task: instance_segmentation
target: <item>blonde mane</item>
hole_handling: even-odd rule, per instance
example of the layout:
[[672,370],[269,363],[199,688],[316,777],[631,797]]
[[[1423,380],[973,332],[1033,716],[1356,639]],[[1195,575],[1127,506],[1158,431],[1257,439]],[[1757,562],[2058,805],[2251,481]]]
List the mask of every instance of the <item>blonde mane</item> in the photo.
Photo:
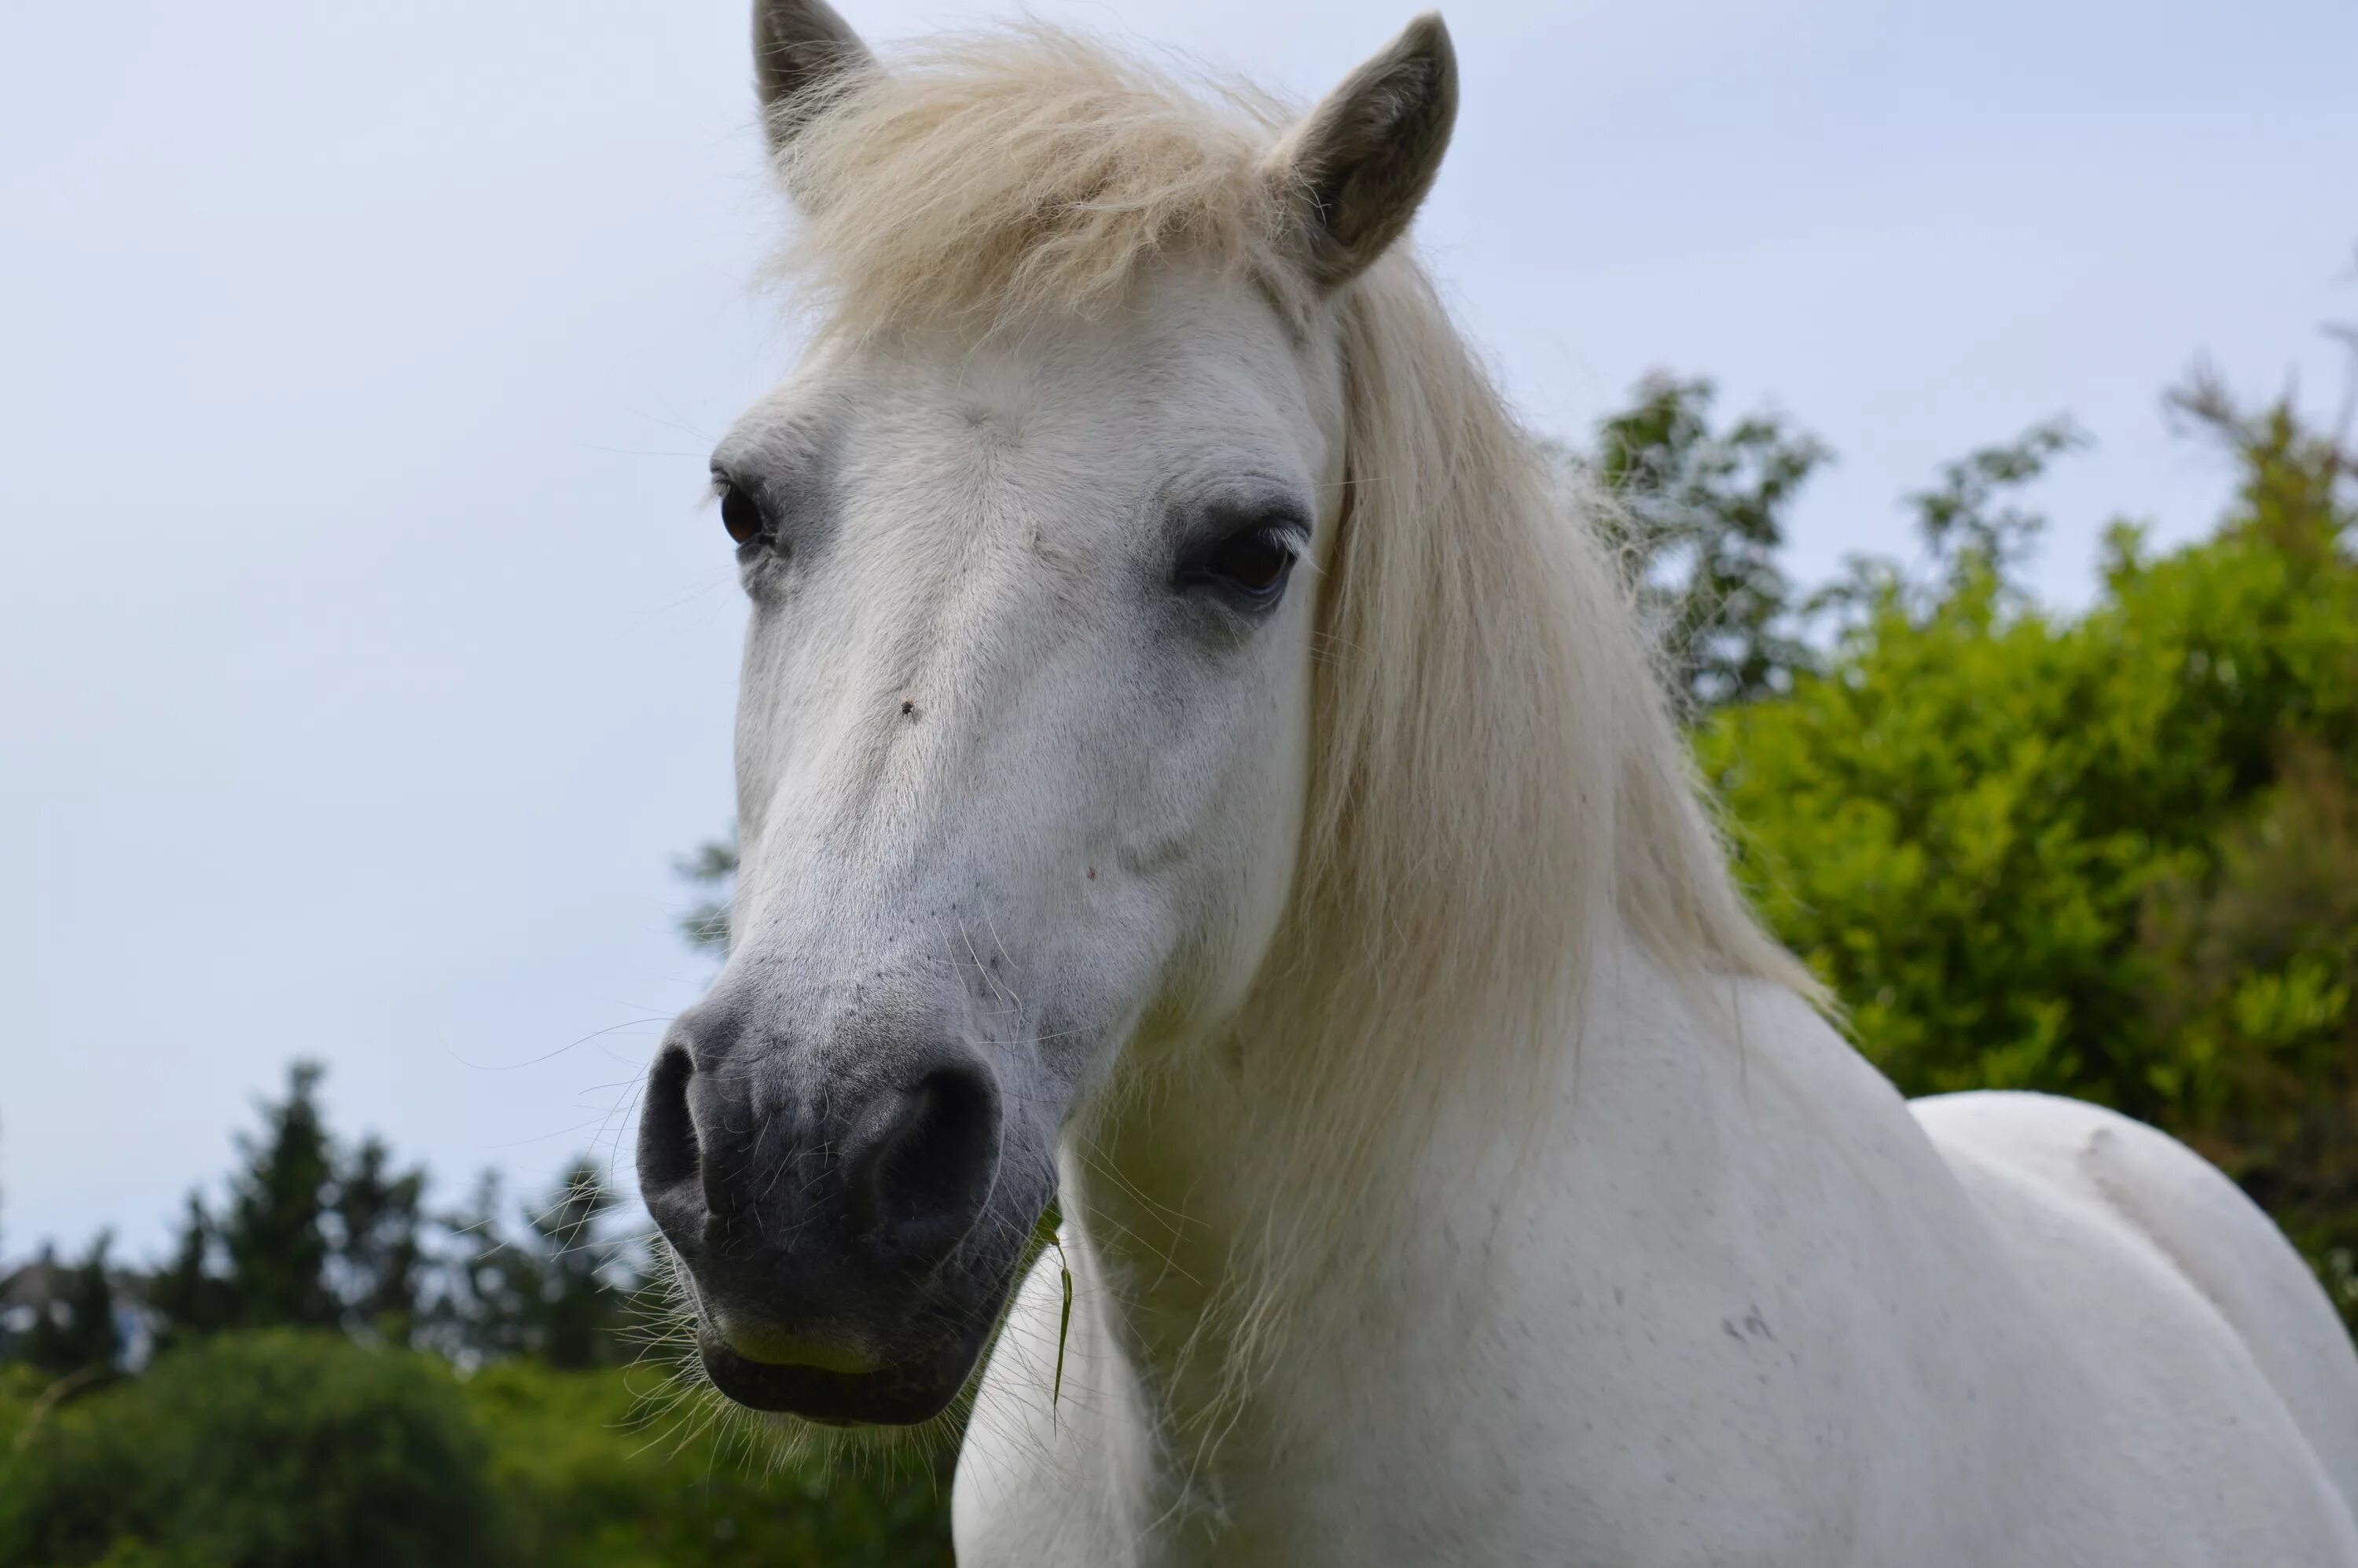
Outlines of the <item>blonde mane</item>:
[[1509,411],[1402,245],[1329,299],[1317,299],[1287,258],[1293,204],[1264,160],[1292,117],[1269,99],[1228,87],[1202,92],[1067,33],[1040,28],[943,45],[840,82],[802,104],[777,168],[806,217],[782,269],[804,287],[826,333],[873,336],[923,324],[984,331],[1039,311],[1096,312],[1117,306],[1150,268],[1184,262],[1257,282],[1297,321],[1338,327],[1347,386],[1347,493],[1320,589],[1311,791],[1292,906],[1259,984],[1239,1052],[1265,1168],[1240,1175],[1270,1206],[1238,1257],[1226,1330],[1236,1371],[1303,1297],[1400,1145],[1448,1088],[1493,1072],[1509,1083],[1574,1047],[1585,954],[1613,921],[1701,997],[1715,978],[1751,977],[1816,998],[1812,977],[1760,929],[1733,884],[1626,589],[1593,524],[1602,499],[1574,493]]

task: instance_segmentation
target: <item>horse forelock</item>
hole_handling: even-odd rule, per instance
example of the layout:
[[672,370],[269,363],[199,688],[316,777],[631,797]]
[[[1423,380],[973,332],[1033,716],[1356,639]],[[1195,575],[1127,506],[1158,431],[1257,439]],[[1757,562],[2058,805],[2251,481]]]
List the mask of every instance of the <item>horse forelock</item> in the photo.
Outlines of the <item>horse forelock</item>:
[[935,326],[976,332],[1041,311],[1090,313],[1117,304],[1149,265],[1183,255],[1195,264],[1272,283],[1292,276],[1281,255],[1288,204],[1260,165],[1289,115],[1274,99],[1236,83],[1186,82],[1065,30],[1039,25],[939,39],[892,57],[887,68],[833,78],[783,109],[798,125],[774,155],[773,168],[803,217],[772,270],[798,286],[822,332],[840,337]]

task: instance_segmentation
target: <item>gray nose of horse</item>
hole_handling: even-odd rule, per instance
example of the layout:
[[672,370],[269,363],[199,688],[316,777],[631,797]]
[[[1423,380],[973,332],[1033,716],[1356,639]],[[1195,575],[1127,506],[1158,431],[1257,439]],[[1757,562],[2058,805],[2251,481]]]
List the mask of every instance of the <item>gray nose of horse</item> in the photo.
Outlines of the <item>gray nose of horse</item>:
[[891,1337],[890,1319],[912,1280],[940,1265],[972,1228],[989,1198],[1001,1157],[1001,1098],[990,1069],[975,1053],[952,1044],[877,1054],[893,1065],[863,1083],[800,1083],[782,1043],[741,1022],[691,1011],[676,1024],[650,1073],[642,1117],[637,1160],[644,1203],[690,1274],[708,1314],[740,1349],[761,1359],[764,1342],[831,1355]]

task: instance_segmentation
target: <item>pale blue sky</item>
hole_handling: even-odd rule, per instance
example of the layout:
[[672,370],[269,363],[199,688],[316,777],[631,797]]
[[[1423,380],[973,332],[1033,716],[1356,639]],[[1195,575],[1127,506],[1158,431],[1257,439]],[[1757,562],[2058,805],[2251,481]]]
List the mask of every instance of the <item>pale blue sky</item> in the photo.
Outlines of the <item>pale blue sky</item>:
[[[6,1253],[114,1224],[135,1252],[156,1249],[183,1189],[224,1169],[230,1133],[297,1053],[327,1059],[332,1115],[431,1162],[449,1198],[485,1162],[535,1185],[595,1138],[613,1148],[625,1086],[707,968],[676,943],[670,858],[728,820],[728,730],[741,610],[719,525],[696,508],[708,446],[793,346],[744,282],[778,220],[758,172],[741,5],[415,0],[401,5],[120,4],[16,8],[0,27],[0,1236]],[[2041,493],[2058,519],[2039,581],[2060,602],[2085,600],[2096,531],[2123,510],[2184,538],[2212,516],[2223,482],[2215,462],[2165,438],[2157,394],[2203,350],[2246,389],[2273,389],[2298,364],[2321,395],[2334,372],[2315,324],[2358,312],[2346,276],[2358,230],[2358,8],[2342,0],[1996,0],[1973,6],[1695,0],[1466,0],[1446,9],[1463,59],[1465,111],[1420,241],[1534,424],[1577,434],[1649,366],[1716,374],[1738,406],[1773,397],[1843,454],[1800,510],[1793,564],[1814,576],[1849,551],[1906,545],[1896,498],[1951,455],[2068,409],[2101,441]],[[1240,69],[1299,97],[1315,96],[1406,19],[1408,6],[1158,0],[1033,8]],[[844,2],[877,40],[1008,13],[995,6]]]

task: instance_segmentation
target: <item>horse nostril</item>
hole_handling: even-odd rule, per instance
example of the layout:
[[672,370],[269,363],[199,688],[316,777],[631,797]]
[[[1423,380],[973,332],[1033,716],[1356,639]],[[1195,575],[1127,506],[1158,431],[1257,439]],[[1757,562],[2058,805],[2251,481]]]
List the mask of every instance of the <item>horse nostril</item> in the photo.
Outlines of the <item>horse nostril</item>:
[[702,1160],[696,1130],[687,1104],[687,1089],[695,1071],[691,1055],[684,1044],[667,1044],[650,1069],[639,1130],[637,1161],[643,1199],[663,1232],[676,1246],[692,1246],[701,1238],[707,1211],[701,1178]]
[[910,1087],[884,1091],[865,1111],[845,1161],[849,1184],[864,1217],[888,1249],[916,1257],[936,1256],[951,1249],[971,1227],[988,1199],[1000,1158],[1001,1109],[998,1089],[987,1068],[978,1062],[957,1062],[936,1067]]

